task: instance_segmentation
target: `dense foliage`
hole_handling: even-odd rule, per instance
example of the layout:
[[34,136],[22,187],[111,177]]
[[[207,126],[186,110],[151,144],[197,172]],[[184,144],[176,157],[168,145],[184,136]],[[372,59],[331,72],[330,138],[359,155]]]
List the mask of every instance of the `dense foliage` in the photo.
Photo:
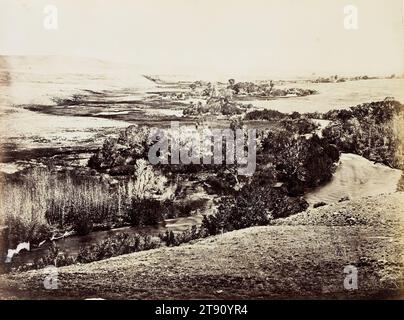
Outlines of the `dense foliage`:
[[184,115],[207,115],[205,114],[214,115],[224,115],[228,116],[235,115],[239,115],[245,113],[250,106],[235,102],[227,97],[211,97],[210,99],[209,97],[204,105],[201,101],[196,104],[192,103],[183,111]]
[[[314,129],[307,120],[299,119],[300,121],[295,120],[289,121],[271,130],[264,130],[260,132],[258,139],[259,144],[257,156],[257,171],[253,177],[238,190],[234,190],[230,195],[221,199],[216,213],[205,218],[203,224],[210,234],[216,234],[221,231],[229,231],[257,225],[266,225],[273,219],[287,216],[304,210],[309,206],[302,196],[306,189],[316,187],[330,180],[334,171],[340,155],[337,147],[320,138],[315,134],[306,135]],[[237,184],[232,180],[220,178],[220,189],[224,189],[223,185],[228,181],[227,190]]]
[[360,155],[370,160],[382,163],[395,168],[404,168],[403,159],[402,143],[404,116],[404,107],[397,101],[386,100],[382,101],[363,104],[346,110],[334,110],[325,114],[324,118],[334,121],[324,129],[323,134],[324,138],[330,143],[337,145],[342,152],[353,153]]
[[234,79],[230,79],[229,82],[228,88],[232,90],[235,95],[250,95],[260,97],[274,97],[297,96],[304,96],[311,95],[316,93],[316,91],[311,89],[291,88],[286,88],[282,89],[278,88],[275,88],[273,81],[257,83],[253,82],[235,82]]
[[145,126],[132,125],[127,128],[119,132],[118,138],[109,138],[105,140],[102,148],[92,155],[89,161],[88,166],[99,171],[107,171],[112,175],[127,175],[133,173],[133,166],[138,159],[145,158],[150,144],[149,137],[150,129]]

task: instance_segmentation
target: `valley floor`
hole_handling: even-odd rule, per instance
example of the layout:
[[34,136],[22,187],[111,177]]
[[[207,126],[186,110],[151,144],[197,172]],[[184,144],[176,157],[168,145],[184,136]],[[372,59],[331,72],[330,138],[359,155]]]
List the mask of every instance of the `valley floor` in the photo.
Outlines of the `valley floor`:
[[[0,276],[0,298],[67,299],[101,298],[110,299],[281,299],[289,298],[296,299],[317,298],[321,299],[338,298],[386,298],[395,299],[404,297],[403,282],[404,193],[400,192],[338,203],[314,209],[280,220],[270,226],[250,228],[200,240],[195,243],[172,248],[163,248],[131,254],[92,263],[58,268],[58,290],[48,290],[44,288],[43,281],[47,275],[46,269]],[[354,265],[358,271],[358,290],[347,291],[344,287],[344,267]]]

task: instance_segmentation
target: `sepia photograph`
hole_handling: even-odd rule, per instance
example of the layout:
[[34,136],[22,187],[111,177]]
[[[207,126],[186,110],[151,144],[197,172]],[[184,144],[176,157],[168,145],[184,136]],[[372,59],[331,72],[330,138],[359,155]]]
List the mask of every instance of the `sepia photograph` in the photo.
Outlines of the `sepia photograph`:
[[[141,0],[0,0],[0,300],[147,300],[172,302],[155,304],[149,318],[187,318],[217,315],[240,318],[252,310],[248,300],[403,300],[404,294],[404,0]],[[173,302],[199,300],[197,308]]]

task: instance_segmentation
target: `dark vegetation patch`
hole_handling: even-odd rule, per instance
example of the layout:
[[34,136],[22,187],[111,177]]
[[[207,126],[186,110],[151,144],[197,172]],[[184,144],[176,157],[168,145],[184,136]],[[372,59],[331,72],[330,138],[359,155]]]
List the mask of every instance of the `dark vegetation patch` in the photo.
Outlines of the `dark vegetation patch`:
[[291,88],[279,89],[281,88],[275,88],[275,83],[272,81],[265,81],[260,83],[252,82],[236,82],[234,79],[230,79],[227,88],[231,90],[235,96],[244,96],[246,95],[254,97],[268,98],[292,96],[304,96],[311,95],[316,93],[316,91],[311,89]]
[[391,100],[385,100],[376,102],[368,103],[353,107],[348,110],[336,110],[330,111],[324,114],[324,119],[332,120],[332,123],[323,130],[324,139],[330,143],[337,145],[341,152],[354,153],[362,156],[372,161],[379,162],[394,168],[404,169],[404,157],[402,145],[404,114],[404,107],[400,102]]

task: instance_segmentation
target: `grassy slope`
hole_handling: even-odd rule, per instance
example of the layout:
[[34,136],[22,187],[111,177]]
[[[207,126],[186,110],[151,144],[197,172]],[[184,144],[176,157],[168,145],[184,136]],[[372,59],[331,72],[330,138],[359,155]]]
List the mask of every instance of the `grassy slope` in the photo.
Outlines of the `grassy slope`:
[[[194,244],[171,248],[164,248],[122,256],[89,264],[59,268],[59,289],[51,291],[43,289],[42,283],[46,274],[41,270],[11,275],[0,276],[0,297],[8,296],[42,298],[82,298],[91,297],[114,298],[307,298],[346,298],[383,297],[396,298],[402,295],[402,262],[401,249],[403,244],[404,192],[335,204],[316,209],[279,221],[273,226],[249,228],[202,240]],[[359,272],[359,289],[353,292],[345,291],[343,285],[344,275],[343,270],[346,265],[356,265]]]

